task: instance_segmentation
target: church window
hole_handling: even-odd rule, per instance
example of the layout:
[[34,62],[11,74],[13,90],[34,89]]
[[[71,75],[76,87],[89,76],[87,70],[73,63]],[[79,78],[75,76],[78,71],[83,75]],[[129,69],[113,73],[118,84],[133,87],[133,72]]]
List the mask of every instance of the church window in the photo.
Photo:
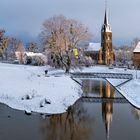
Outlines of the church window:
[[110,40],[110,36],[108,36],[107,40]]

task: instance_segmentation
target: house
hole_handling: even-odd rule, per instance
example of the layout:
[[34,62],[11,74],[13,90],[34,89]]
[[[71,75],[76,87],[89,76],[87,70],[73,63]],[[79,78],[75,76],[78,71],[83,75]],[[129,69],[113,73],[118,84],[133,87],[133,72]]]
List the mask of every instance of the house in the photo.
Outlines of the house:
[[140,68],[140,43],[139,41],[133,52],[133,59],[134,67],[136,68]]
[[47,64],[47,58],[44,54],[40,53],[28,52],[17,52],[19,51],[15,52],[16,57],[19,62],[19,63],[24,64],[39,65],[43,65]]
[[47,64],[47,58],[44,54],[40,53],[29,52],[25,52],[24,57],[23,55],[24,64],[40,65],[44,65]]

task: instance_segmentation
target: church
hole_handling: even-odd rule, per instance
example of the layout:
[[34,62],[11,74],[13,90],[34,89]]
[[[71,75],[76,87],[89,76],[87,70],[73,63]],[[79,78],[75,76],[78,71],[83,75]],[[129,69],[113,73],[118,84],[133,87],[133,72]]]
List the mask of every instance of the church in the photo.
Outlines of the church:
[[107,9],[106,7],[105,11],[104,22],[101,29],[101,43],[89,43],[89,44],[85,51],[85,55],[90,56],[95,62],[96,60],[96,63],[104,65],[109,65],[114,63],[115,59],[115,54],[114,50],[112,46],[112,31],[110,23],[109,25],[109,21]]

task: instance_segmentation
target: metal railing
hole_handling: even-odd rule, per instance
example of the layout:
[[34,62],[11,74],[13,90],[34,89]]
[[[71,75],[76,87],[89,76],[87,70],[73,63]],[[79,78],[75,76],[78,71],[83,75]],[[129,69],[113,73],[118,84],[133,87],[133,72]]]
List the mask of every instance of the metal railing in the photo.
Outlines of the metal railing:
[[83,102],[96,103],[112,103],[110,102],[115,103],[128,103],[128,102],[125,98],[121,97],[108,98],[104,97],[82,97],[80,100]]
[[74,73],[70,73],[72,78],[105,78],[120,79],[132,79],[133,77],[133,75],[131,74],[115,73],[96,73],[98,72],[94,73],[81,73],[78,72]]

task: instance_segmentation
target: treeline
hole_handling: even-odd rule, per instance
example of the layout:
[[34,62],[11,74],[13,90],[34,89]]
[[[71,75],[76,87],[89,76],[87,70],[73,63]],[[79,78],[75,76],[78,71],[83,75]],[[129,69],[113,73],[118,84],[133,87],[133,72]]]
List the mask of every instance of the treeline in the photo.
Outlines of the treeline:
[[0,60],[15,60],[15,53],[16,51],[21,52],[27,51],[34,52],[38,52],[38,47],[37,43],[33,42],[29,42],[25,47],[24,43],[20,40],[18,40],[15,38],[7,36],[5,36],[5,32],[7,31],[0,29]]
[[[73,19],[69,19],[61,15],[59,16],[55,16],[48,19],[43,23],[43,28],[39,36],[40,36],[43,46],[43,53],[47,56],[48,60],[48,63],[53,66],[58,67],[64,68],[66,72],[69,72],[69,69],[76,66],[80,63],[84,62],[83,57],[83,52],[81,48],[80,49],[81,46],[89,41],[91,37],[91,33],[89,32],[88,28],[81,23]],[[29,47],[25,48],[22,42],[10,37],[5,37],[4,33],[6,32],[3,30],[0,31],[0,59],[3,60],[14,60],[15,58],[15,52],[21,52],[20,56],[22,61],[22,52],[28,51],[29,52],[38,52],[38,48],[37,44],[33,42],[29,43]]]
[[[94,60],[89,59],[84,55],[84,51],[83,46],[87,45],[90,41],[92,36],[88,28],[77,20],[71,19],[61,15],[59,16],[54,16],[44,21],[42,30],[39,36],[41,39],[41,46],[34,42],[29,42],[25,47],[22,41],[18,40],[15,38],[5,36],[5,30],[0,30],[0,60],[15,61],[13,60],[19,59],[20,63],[24,64],[45,65],[46,63],[52,66],[65,69],[66,72],[69,72],[70,68],[74,68],[80,65],[89,63],[91,61],[91,64]],[[135,38],[130,45],[124,45],[120,47],[115,47],[115,52],[116,62],[119,62],[123,64],[126,63],[131,62],[133,58],[133,51],[136,45],[140,39],[136,38]],[[42,45],[44,49],[39,50],[39,49]],[[40,54],[36,54],[38,53],[42,53],[42,55]]]
[[133,64],[133,51],[140,40],[140,38],[134,38],[131,43],[127,45],[123,45],[115,47],[114,46],[115,49],[116,63],[119,63],[123,65],[126,64],[126,65]]

